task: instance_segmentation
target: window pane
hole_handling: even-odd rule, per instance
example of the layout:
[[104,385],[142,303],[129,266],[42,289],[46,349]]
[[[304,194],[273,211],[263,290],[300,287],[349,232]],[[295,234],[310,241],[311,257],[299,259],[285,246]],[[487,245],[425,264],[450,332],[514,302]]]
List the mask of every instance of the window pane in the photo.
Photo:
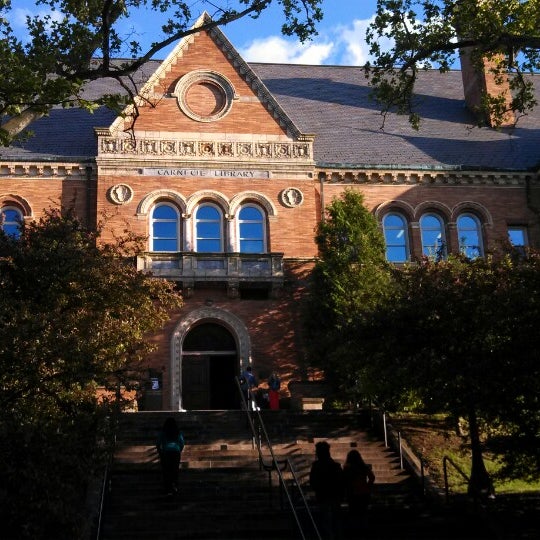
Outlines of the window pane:
[[239,215],[239,219],[244,220],[249,220],[262,221],[262,214],[260,210],[254,207],[250,206],[248,207],[243,207]]
[[198,238],[218,238],[219,240],[220,234],[220,223],[208,222],[199,222],[197,225],[197,234]]
[[198,208],[196,214],[196,221],[195,225],[196,237],[196,248],[198,252],[221,252],[223,248],[222,235],[222,216],[220,211],[214,206],[206,205]]
[[469,258],[475,258],[483,255],[482,250],[480,230],[479,222],[473,217],[468,215],[458,217],[457,223],[459,247],[462,254]]
[[404,262],[408,260],[408,251],[406,229],[406,222],[403,217],[397,214],[387,214],[383,220],[383,224],[384,236],[387,250],[386,253],[387,260],[391,262]]
[[214,207],[210,206],[200,206],[197,211],[196,218],[200,220],[206,219],[213,220],[220,220],[220,214],[218,210]]
[[444,242],[443,223],[436,215],[428,214],[421,217],[420,222],[423,255],[430,257],[437,257],[446,256],[443,252],[444,246]]
[[403,262],[407,261],[407,252],[405,247],[393,246],[395,247],[389,246],[386,252],[388,262]]
[[263,242],[256,240],[241,240],[240,245],[240,251],[243,253],[262,253],[264,248]]
[[177,244],[177,239],[159,239],[153,238],[153,251],[169,252],[178,251]]
[[177,220],[177,214],[176,210],[172,207],[168,205],[160,205],[154,209],[153,214],[153,219],[172,219]]
[[174,222],[156,222],[153,229],[154,231],[154,238],[176,238],[177,232],[177,224]]
[[261,223],[240,223],[240,237],[244,239],[251,238],[262,239],[263,233],[263,228]]
[[436,216],[432,215],[426,215],[421,217],[421,224],[422,228],[440,228],[441,224],[439,220]]
[[219,239],[215,240],[209,239],[198,239],[197,244],[197,252],[221,252],[221,243]]
[[3,208],[0,213],[0,225],[5,234],[12,237],[16,238],[20,238],[20,225],[22,221],[22,213],[16,209],[10,208]]
[[509,239],[512,245],[520,247],[527,245],[527,236],[525,228],[516,227],[508,228],[508,233]]
[[386,230],[386,231],[385,235],[387,244],[403,244],[404,242],[404,232],[403,230],[399,230],[389,229],[391,230]]
[[259,208],[252,206],[246,206],[241,209],[239,213],[238,229],[239,241],[239,248],[240,252],[251,253],[262,253],[265,249],[265,229],[264,214]]
[[167,204],[161,204],[152,209],[151,220],[151,250],[156,251],[177,251],[180,249],[179,234],[179,214],[177,210],[173,205]]

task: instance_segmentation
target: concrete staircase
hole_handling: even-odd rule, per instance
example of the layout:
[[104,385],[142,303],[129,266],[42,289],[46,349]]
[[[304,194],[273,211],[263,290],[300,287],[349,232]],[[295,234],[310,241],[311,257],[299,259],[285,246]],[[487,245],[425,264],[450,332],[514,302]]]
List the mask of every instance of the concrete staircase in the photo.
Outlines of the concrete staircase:
[[[101,539],[106,540],[134,540],[156,538],[163,540],[200,539],[208,540],[229,539],[278,539],[301,538],[295,518],[281,498],[276,475],[260,469],[245,415],[243,411],[196,411],[173,414],[177,419],[186,439],[186,447],[182,456],[179,493],[172,498],[162,491],[158,457],[154,446],[157,434],[169,412],[125,413],[120,417],[117,445],[104,512]],[[440,517],[426,519],[426,508],[417,496],[417,487],[408,474],[400,469],[398,457],[379,440],[369,434],[359,415],[351,413],[262,411],[267,431],[278,459],[290,459],[309,499],[313,498],[308,485],[309,472],[314,456],[314,442],[328,440],[334,458],[343,463],[350,448],[357,448],[372,467],[376,476],[376,489],[369,523],[362,532],[361,538],[467,538],[467,536],[444,536],[450,530]],[[346,539],[360,538],[359,531],[350,529],[345,525],[344,535]],[[299,520],[305,525],[310,523],[304,512],[299,509]],[[316,537],[307,525],[305,535],[308,540]],[[434,533],[433,526],[440,530],[440,536]],[[285,474],[287,483],[291,482],[290,474]]]

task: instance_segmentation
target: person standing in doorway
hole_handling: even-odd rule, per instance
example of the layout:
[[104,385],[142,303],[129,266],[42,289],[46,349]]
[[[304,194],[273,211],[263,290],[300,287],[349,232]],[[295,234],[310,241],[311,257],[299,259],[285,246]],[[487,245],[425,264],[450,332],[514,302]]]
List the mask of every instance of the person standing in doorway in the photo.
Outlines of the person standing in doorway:
[[337,540],[341,539],[341,513],[340,509],[344,494],[343,473],[341,465],[332,458],[330,452],[330,445],[325,441],[321,441],[315,444],[316,460],[312,465],[310,473],[310,486],[314,490],[317,503],[319,507],[321,531],[325,539],[332,540]]
[[269,396],[269,406],[271,410],[279,410],[279,392],[281,383],[280,379],[275,372],[272,372],[268,380]]
[[176,421],[173,417],[168,417],[165,421],[163,426],[159,434],[156,445],[160,460],[162,471],[164,489],[168,495],[172,495],[178,491],[179,481],[179,468],[181,457],[185,444],[183,435],[180,430]]

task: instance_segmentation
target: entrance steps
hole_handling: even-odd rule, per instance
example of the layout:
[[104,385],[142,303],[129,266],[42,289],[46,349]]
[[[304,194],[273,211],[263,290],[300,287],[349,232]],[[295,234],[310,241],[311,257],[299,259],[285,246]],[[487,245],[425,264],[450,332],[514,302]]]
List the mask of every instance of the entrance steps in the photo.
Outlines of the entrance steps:
[[[194,411],[190,412],[159,412],[125,413],[120,416],[116,449],[103,516],[102,540],[139,540],[155,538],[162,540],[274,539],[284,540],[301,537],[295,519],[286,504],[282,505],[276,475],[260,469],[257,453],[243,411]],[[359,416],[353,413],[270,411],[261,411],[277,460],[288,459],[292,462],[306,494],[312,503],[313,495],[308,486],[309,471],[314,458],[314,444],[320,440],[329,441],[333,458],[343,464],[350,448],[356,448],[372,466],[376,476],[376,484],[369,525],[361,534],[361,538],[423,538],[436,539],[426,520],[418,522],[424,509],[414,495],[417,488],[407,473],[400,468],[399,458],[366,430]],[[158,457],[155,446],[158,433],[166,417],[171,415],[176,418],[184,434],[186,446],[182,455],[179,493],[173,497],[163,493]],[[358,531],[346,529],[344,539],[360,538]],[[408,536],[407,527],[415,529],[414,536]],[[306,539],[316,538],[307,528]],[[300,522],[307,522],[306,516],[300,511]],[[438,538],[462,538],[442,535]],[[286,473],[285,480],[290,483],[290,476]]]

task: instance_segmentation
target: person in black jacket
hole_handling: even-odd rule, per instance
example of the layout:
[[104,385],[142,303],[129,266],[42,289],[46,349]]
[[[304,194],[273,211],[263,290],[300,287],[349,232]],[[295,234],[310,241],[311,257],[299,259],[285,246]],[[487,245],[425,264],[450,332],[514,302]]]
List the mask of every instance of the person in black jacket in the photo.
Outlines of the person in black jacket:
[[334,540],[341,538],[341,514],[340,509],[344,494],[343,473],[341,465],[332,458],[330,452],[330,445],[325,441],[321,441],[315,444],[316,456],[317,458],[312,465],[310,473],[310,486],[314,490],[316,499],[320,512],[320,525],[325,539]]

